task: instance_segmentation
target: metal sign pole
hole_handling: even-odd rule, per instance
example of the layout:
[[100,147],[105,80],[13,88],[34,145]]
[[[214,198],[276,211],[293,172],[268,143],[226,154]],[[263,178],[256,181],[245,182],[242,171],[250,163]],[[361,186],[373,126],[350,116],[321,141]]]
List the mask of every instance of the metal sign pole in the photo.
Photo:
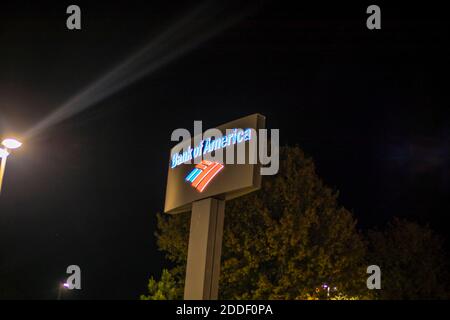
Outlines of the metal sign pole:
[[214,300],[218,299],[218,294],[221,252],[223,232],[225,201],[212,198],[205,199],[193,202],[192,208],[187,263],[184,296],[184,300]]
[[2,191],[3,180],[6,166],[6,164],[7,156],[6,155],[1,158],[0,169],[0,195]]

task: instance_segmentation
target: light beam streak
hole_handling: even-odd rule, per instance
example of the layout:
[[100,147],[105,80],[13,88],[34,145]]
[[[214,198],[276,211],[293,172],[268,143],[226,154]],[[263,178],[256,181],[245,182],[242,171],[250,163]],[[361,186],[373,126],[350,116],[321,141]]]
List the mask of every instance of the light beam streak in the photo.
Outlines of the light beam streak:
[[178,58],[237,22],[245,15],[249,13],[250,7],[228,16],[223,16],[227,8],[214,6],[209,2],[205,3],[196,8],[140,50],[129,57],[104,75],[70,98],[64,103],[23,134],[23,139],[28,139],[40,133],[46,129],[72,117],[130,85],[145,76],[149,75]]

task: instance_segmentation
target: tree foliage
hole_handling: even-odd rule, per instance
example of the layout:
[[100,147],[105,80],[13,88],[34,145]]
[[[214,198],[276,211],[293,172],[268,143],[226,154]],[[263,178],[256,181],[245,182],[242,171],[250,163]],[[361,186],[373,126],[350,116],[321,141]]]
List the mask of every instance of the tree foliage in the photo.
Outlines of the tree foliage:
[[[264,176],[261,190],[226,203],[219,297],[223,299],[369,299],[373,298],[390,299],[415,299],[448,298],[448,266],[442,240],[430,229],[411,222],[395,219],[384,231],[371,230],[365,239],[357,230],[356,222],[351,213],[337,203],[338,193],[327,187],[317,175],[312,159],[308,157],[297,147],[287,147],[280,150],[280,172],[274,176]],[[175,266],[170,271],[164,270],[160,282],[150,278],[148,296],[141,296],[146,299],[182,299],[188,243],[190,214],[167,215],[157,214],[158,230],[156,234],[158,246]],[[367,266],[373,264],[381,266],[381,290],[367,290]]]
[[160,281],[156,281],[152,276],[150,279],[148,285],[148,289],[149,295],[141,295],[140,300],[172,300],[177,299],[180,295],[180,289],[177,284],[176,280],[172,275],[167,269],[163,269],[162,275]]
[[443,299],[448,298],[448,265],[442,239],[429,228],[406,220],[394,219],[384,231],[374,230],[368,233],[370,246],[369,255],[369,263],[378,265],[381,269],[382,275],[382,290],[375,291],[380,299]]
[[[318,289],[324,283],[337,288],[336,294],[355,296],[362,293],[365,287],[365,245],[356,229],[356,222],[351,213],[337,203],[338,194],[326,186],[317,176],[312,159],[307,157],[298,147],[280,149],[280,171],[276,176],[264,176],[261,190],[226,203],[226,208],[220,282],[220,298],[227,299],[305,299],[318,297],[321,293]],[[156,234],[159,248],[166,253],[166,257],[176,265],[170,272],[179,289],[177,298],[181,298],[187,254],[190,214],[170,215],[158,214],[158,230]],[[153,281],[150,295],[155,292],[165,297],[169,295],[153,289],[157,284]]]

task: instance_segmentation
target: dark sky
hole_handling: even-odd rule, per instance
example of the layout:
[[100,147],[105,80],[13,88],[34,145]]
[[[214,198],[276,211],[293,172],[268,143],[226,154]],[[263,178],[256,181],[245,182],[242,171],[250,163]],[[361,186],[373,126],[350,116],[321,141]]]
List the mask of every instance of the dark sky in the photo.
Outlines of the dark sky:
[[[269,128],[280,128],[281,144],[298,145],[314,158],[319,174],[327,184],[340,191],[340,203],[354,212],[361,228],[383,225],[395,215],[426,223],[445,236],[449,229],[450,189],[450,107],[448,95],[449,55],[449,27],[443,8],[429,2],[415,7],[400,5],[396,8],[381,4],[382,30],[370,31],[365,27],[367,4],[318,6],[260,1],[245,7],[220,3],[211,6],[222,14],[216,22],[226,21],[241,12],[249,12],[232,26],[139,80],[76,115],[30,138],[8,161],[3,193],[0,199],[0,297],[47,299],[56,299],[58,282],[64,280],[67,265],[76,264],[82,268],[82,291],[68,293],[65,298],[98,299],[134,299],[144,293],[149,275],[158,276],[166,263],[155,242],[155,212],[162,211],[171,132],[178,127],[193,129],[193,120],[203,120],[205,129],[254,112],[265,114]],[[82,11],[82,31],[66,30],[66,7],[73,2],[7,1],[0,6],[0,137],[13,133],[20,135],[122,61],[147,44],[198,5],[193,3],[164,1],[78,2]],[[197,39],[195,31],[189,37]]]

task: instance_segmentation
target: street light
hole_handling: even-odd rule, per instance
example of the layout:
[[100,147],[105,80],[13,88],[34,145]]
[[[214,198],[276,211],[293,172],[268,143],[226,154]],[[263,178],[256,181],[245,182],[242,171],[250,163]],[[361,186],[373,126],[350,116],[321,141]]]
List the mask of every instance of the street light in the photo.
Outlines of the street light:
[[63,296],[64,291],[69,288],[69,284],[67,283],[59,283],[58,287],[58,291],[57,300],[61,300],[61,299]]
[[10,150],[19,148],[22,144],[22,143],[17,140],[9,138],[2,141],[2,144],[4,148],[0,148],[0,156],[1,160],[0,169],[0,193],[1,195],[3,181],[6,165],[6,161],[8,157],[10,154]]
[[5,139],[2,141],[2,145],[8,149],[15,149],[19,148],[22,144],[22,143],[15,139],[13,139],[7,138],[9,139]]

